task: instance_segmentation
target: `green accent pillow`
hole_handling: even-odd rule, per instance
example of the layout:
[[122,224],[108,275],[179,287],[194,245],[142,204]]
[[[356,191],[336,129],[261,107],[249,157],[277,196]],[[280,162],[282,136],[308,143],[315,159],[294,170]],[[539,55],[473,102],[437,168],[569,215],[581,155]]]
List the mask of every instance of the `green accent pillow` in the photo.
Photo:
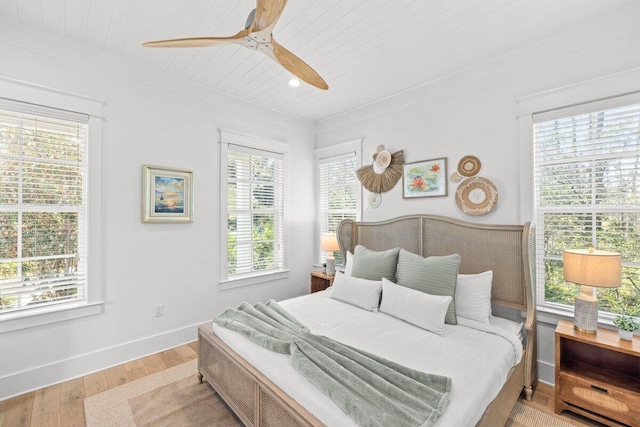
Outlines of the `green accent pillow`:
[[403,286],[434,295],[447,296],[451,296],[452,298],[447,311],[445,322],[451,324],[456,325],[457,321],[455,309],[455,294],[458,271],[460,260],[460,256],[456,254],[444,256],[433,256],[425,258],[419,255],[401,249],[399,253],[397,271],[397,284]]
[[396,271],[398,260],[398,255],[400,248],[396,248],[379,252],[370,250],[361,245],[356,245],[354,253],[353,265],[351,275],[354,277],[370,280],[380,281],[383,277],[391,281],[395,281]]

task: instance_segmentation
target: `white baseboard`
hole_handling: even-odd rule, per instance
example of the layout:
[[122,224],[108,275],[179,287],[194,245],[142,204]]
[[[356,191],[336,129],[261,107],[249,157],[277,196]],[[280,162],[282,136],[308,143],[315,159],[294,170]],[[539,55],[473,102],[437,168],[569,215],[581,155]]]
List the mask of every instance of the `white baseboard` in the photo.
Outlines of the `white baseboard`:
[[555,365],[551,363],[539,360],[538,361],[538,376],[539,380],[545,383],[553,386],[555,383]]
[[76,378],[152,354],[156,353],[197,340],[197,327],[200,323],[117,345],[67,359],[9,375],[0,378],[0,401],[51,385]]

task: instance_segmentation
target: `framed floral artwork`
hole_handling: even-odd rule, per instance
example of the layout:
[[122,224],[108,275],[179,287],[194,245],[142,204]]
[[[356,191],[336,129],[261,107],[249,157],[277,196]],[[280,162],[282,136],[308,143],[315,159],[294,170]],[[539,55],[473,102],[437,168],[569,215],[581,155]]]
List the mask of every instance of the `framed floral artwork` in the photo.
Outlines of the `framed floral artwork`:
[[149,223],[176,223],[193,222],[193,171],[154,166],[143,165],[143,192],[142,221]]
[[447,157],[403,164],[403,198],[440,197],[444,197],[448,195],[447,179]]

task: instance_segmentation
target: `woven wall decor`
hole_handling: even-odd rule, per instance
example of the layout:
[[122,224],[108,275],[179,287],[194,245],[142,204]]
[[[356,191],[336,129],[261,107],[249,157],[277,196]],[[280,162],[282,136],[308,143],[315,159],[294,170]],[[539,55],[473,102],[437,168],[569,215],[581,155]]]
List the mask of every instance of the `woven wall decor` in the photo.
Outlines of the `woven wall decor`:
[[378,149],[377,153],[374,154],[374,163],[382,172],[390,165],[391,161],[391,155],[388,150],[384,150],[384,146],[380,145]]
[[381,203],[381,195],[378,193],[369,193],[368,199],[369,205],[373,208],[377,208]]
[[498,199],[498,192],[496,186],[488,179],[481,177],[472,177],[464,180],[458,187],[455,194],[456,203],[459,209],[467,215],[476,216],[487,214],[496,206]]
[[481,163],[479,159],[474,156],[469,155],[465,156],[459,161],[457,170],[460,175],[467,177],[471,177],[477,175],[481,168]]
[[391,160],[388,166],[380,173],[376,173],[374,170],[373,165],[367,165],[360,168],[356,171],[357,176],[363,187],[373,193],[382,193],[391,190],[402,177],[402,166],[404,163],[404,157],[403,150],[402,150],[395,153],[391,154]]

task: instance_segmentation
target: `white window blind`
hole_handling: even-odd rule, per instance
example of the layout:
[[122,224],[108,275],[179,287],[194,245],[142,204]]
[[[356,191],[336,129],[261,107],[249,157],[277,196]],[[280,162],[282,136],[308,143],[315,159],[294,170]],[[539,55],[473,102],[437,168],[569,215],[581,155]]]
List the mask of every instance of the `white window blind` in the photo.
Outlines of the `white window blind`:
[[[356,220],[358,215],[357,192],[358,181],[356,175],[357,163],[356,152],[318,160],[320,189],[319,194],[319,210],[320,234],[331,234],[335,233],[340,222],[345,219]],[[334,254],[337,263],[343,263],[340,251]],[[321,257],[320,262],[325,262],[327,253],[320,250]]]
[[227,240],[228,260],[227,273],[229,278],[247,276],[255,273],[282,270],[284,263],[284,243],[283,222],[284,200],[283,155],[241,146],[229,144],[227,158]]
[[79,114],[0,98],[0,314],[72,301],[85,300],[87,292],[87,149],[88,116]]
[[620,312],[623,306],[638,307],[640,301],[640,104],[620,105],[620,100],[612,100],[534,115],[534,174],[537,238],[538,303],[573,305],[577,287],[563,281],[562,253],[563,249],[593,247],[621,252],[623,259],[622,287],[618,289],[598,289],[601,311]]

